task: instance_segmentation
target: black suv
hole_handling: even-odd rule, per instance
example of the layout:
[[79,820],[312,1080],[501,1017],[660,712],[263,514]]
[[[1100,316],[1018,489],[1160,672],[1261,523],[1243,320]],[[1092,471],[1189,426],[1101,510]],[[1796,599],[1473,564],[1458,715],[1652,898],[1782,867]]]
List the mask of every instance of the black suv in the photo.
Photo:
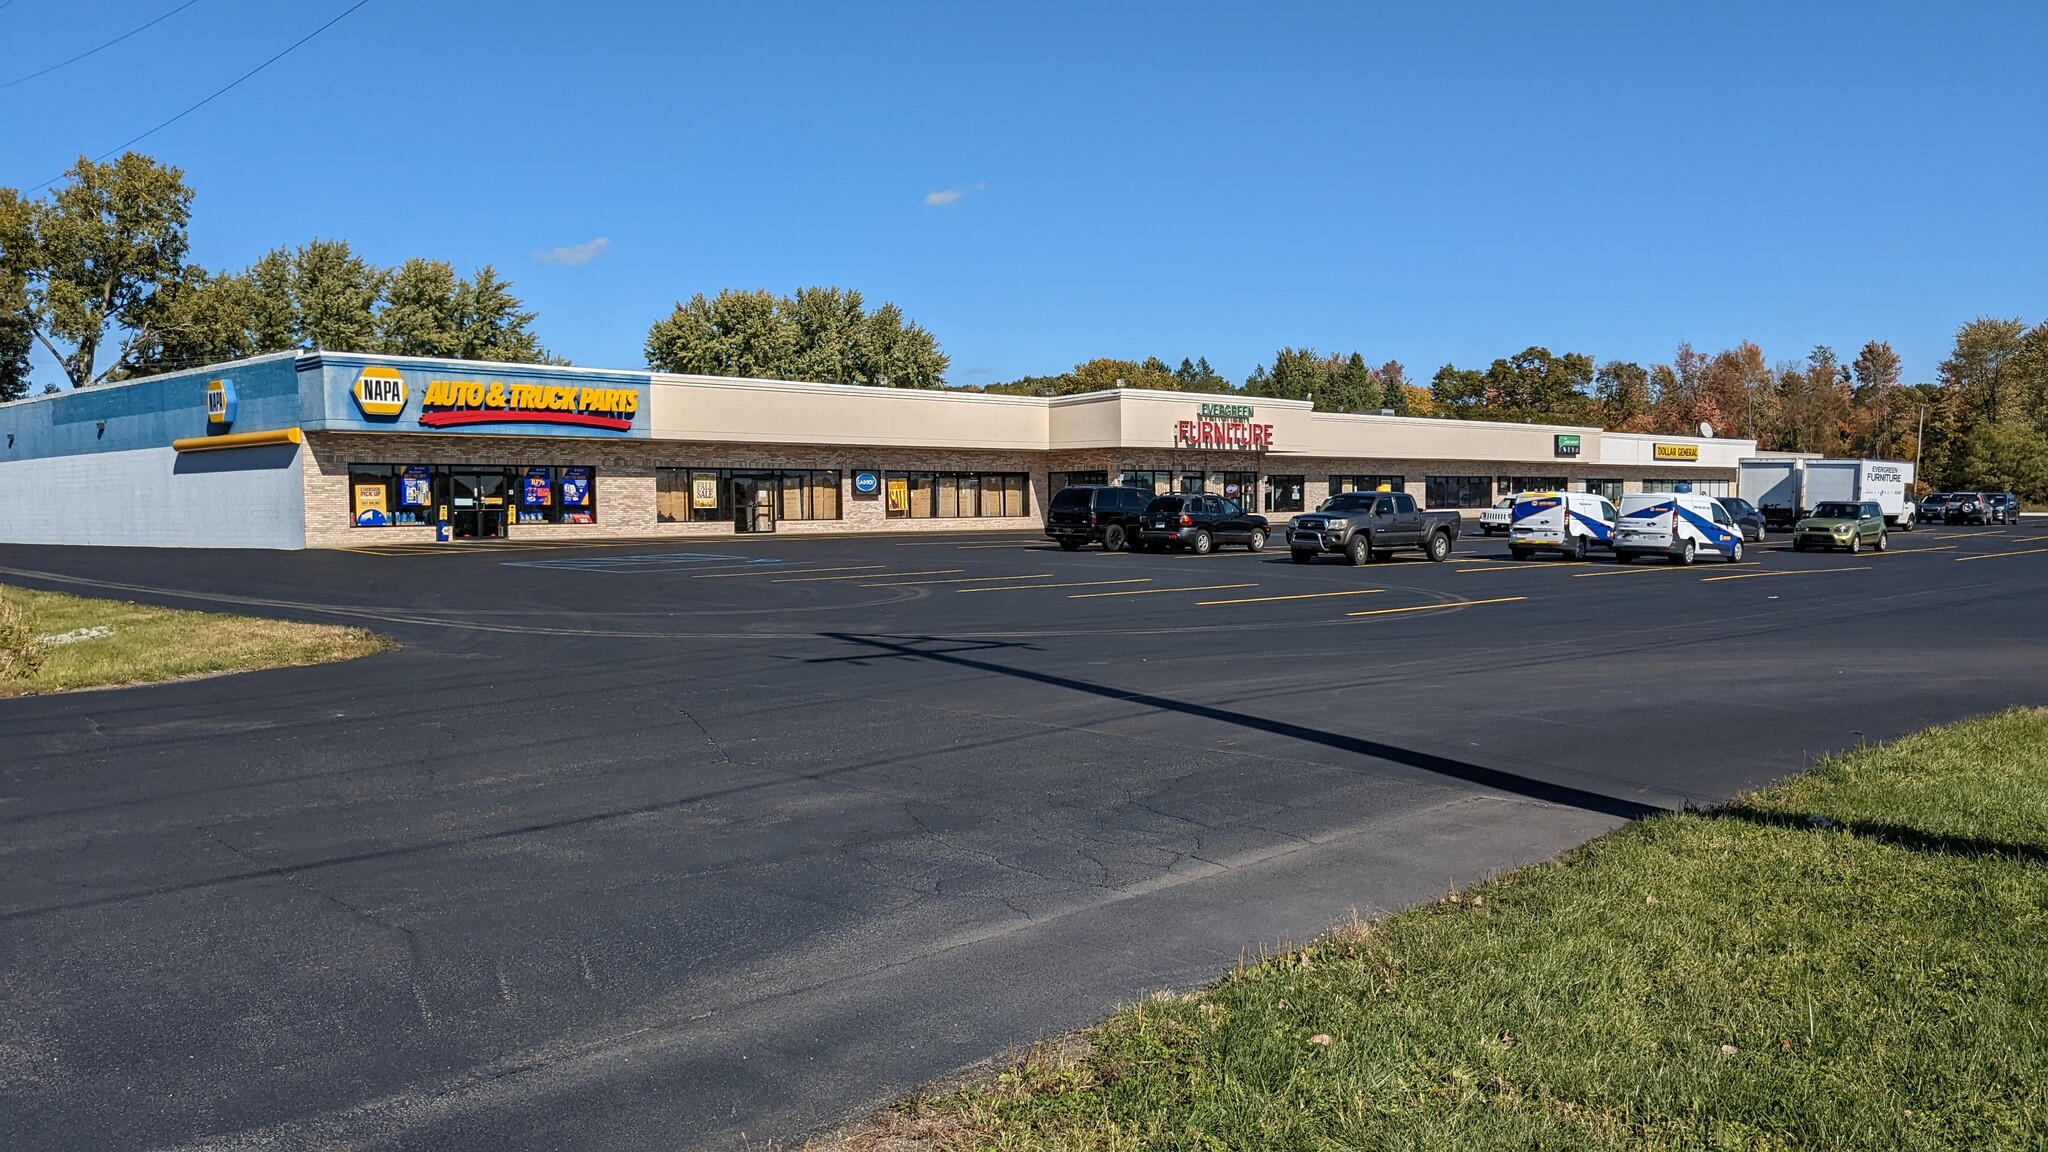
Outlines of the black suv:
[[1954,497],[1950,492],[1934,492],[1915,502],[1915,520],[1922,523],[1943,523],[1946,507]]
[[1207,554],[1222,544],[1242,544],[1253,552],[1263,551],[1269,534],[1269,524],[1265,517],[1246,512],[1236,502],[1214,495],[1191,494],[1162,496],[1150,501],[1144,510],[1142,532],[1137,547],[1141,550],[1186,548],[1197,554]]
[[1999,523],[2006,524],[2018,523],[2020,508],[2016,494],[2009,492],[1985,494],[1989,505],[1988,517]]
[[1992,502],[1993,494],[1973,492],[1959,492],[1951,495],[1943,510],[1943,521],[1948,524],[1971,524],[1982,525],[1990,523],[1993,512]]
[[1139,522],[1153,495],[1149,490],[1138,488],[1090,484],[1065,487],[1053,496],[1048,512],[1044,535],[1058,542],[1063,549],[1072,551],[1089,542],[1099,543],[1105,551],[1120,551],[1137,547]]

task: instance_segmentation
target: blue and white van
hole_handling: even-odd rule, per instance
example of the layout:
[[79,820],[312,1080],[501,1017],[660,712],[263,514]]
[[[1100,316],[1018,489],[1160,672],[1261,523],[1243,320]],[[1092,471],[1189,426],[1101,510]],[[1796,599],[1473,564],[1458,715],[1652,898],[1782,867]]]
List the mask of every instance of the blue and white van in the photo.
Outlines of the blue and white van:
[[1508,531],[1511,556],[1522,560],[1537,551],[1556,551],[1572,559],[1584,560],[1593,548],[1611,548],[1617,516],[1615,506],[1597,493],[1552,491],[1517,493],[1511,510]]
[[1624,493],[1613,544],[1616,562],[1628,563],[1640,556],[1663,555],[1681,564],[1692,564],[1700,555],[1717,556],[1733,563],[1741,560],[1743,551],[1740,527],[1729,513],[1711,496],[1688,492]]

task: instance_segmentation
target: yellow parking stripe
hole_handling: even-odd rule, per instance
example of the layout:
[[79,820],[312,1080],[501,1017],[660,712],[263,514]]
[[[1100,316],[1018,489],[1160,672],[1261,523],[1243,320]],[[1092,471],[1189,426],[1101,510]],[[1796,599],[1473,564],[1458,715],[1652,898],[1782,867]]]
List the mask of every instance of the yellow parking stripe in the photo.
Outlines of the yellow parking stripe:
[[1007,576],[986,576],[925,579],[862,584],[857,586],[864,588],[916,585],[971,583],[984,583],[1001,580],[1033,580],[1049,578],[1052,574],[1047,573]]
[[[1622,567],[1593,572],[1576,573],[1573,578],[1580,578],[1661,572],[1675,572],[1698,571],[1698,566],[1689,567],[1675,564],[1665,564],[1640,567]],[[1759,566],[1757,561],[1743,561],[1732,564],[1722,563],[1720,567],[1746,567]]]
[[1789,571],[1774,571],[1710,577],[1705,578],[1700,582],[1715,582],[1763,577],[1784,576],[1799,576],[1872,570],[1867,566]]
[[871,573],[851,575],[804,577],[786,577],[770,580],[775,583],[873,579],[879,577],[893,577],[954,574],[965,572],[965,569],[947,569],[945,570],[931,570],[891,573]]
[[1525,596],[1508,597],[1462,601],[1395,608],[1352,612],[1346,613],[1346,617],[1364,617],[1428,611],[1521,601],[1528,600]]
[[2036,541],[2048,539],[2048,535],[2038,535],[2034,536],[2014,538],[2014,542],[2023,542]]
[[1152,578],[1129,578],[1119,579],[1048,584],[1035,584],[992,587],[964,588],[956,589],[957,592],[966,593],[1023,590],[1037,590],[1150,582]]
[[1936,552],[1957,550],[1959,545],[1945,545],[1947,546],[1923,547],[1891,547],[1882,553],[1874,553],[1874,555],[1898,555],[1925,552]]
[[2017,555],[2034,554],[2048,552],[2048,547],[1990,553],[1955,558],[1955,562],[1961,562]]
[[2002,534],[2006,530],[1998,527],[1981,531],[1961,533],[1945,533],[1942,538],[1949,539],[1956,539],[1998,534]]
[[1540,571],[1548,569],[1554,570],[1553,566],[1543,563],[1517,562],[1519,563],[1476,568],[1463,568],[1457,570],[1458,574],[1470,574],[1486,572],[1509,571]]
[[1153,589],[1075,594],[1070,594],[1068,598],[1073,599],[1112,597],[1166,593],[1233,589],[1257,587],[1257,582],[1197,586],[1188,586]]
[[1373,588],[1328,592],[1290,594],[1205,601],[1197,602],[1197,606],[1214,606],[1321,598],[1375,594],[1386,590]]
[[1270,558],[1270,553],[1263,551],[1255,553],[1247,551],[1225,554],[1219,545],[1216,550],[1206,555],[1199,555],[1191,553],[1173,556],[1177,560],[1204,560],[1224,558],[1232,556],[1239,558],[1255,557]]
[[[715,578],[730,578],[748,576],[786,576],[792,569],[764,566],[749,571],[694,574],[692,578],[702,579]],[[881,564],[842,566],[796,569],[806,574],[869,570],[886,567]]]

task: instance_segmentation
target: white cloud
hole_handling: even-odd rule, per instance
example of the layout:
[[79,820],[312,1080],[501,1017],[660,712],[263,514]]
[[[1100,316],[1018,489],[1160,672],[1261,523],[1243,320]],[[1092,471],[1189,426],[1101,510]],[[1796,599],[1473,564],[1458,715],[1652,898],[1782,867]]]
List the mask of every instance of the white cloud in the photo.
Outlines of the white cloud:
[[535,258],[541,262],[568,265],[579,265],[589,262],[611,244],[608,237],[600,236],[584,243],[564,246],[536,253]]
[[923,203],[928,206],[942,206],[949,205],[960,199],[963,194],[957,189],[944,189],[931,191],[923,198]]

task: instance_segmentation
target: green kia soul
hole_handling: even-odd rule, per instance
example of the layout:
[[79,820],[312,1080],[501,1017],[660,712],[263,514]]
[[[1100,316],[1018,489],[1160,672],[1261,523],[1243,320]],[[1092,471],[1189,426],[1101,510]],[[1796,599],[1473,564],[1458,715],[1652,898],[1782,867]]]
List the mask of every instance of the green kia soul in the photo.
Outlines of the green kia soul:
[[1867,544],[1882,552],[1887,546],[1886,525],[1879,504],[1872,502],[1822,502],[1809,516],[1798,521],[1794,529],[1793,546],[1795,551],[1805,551],[1811,548],[1842,548],[1854,554]]

